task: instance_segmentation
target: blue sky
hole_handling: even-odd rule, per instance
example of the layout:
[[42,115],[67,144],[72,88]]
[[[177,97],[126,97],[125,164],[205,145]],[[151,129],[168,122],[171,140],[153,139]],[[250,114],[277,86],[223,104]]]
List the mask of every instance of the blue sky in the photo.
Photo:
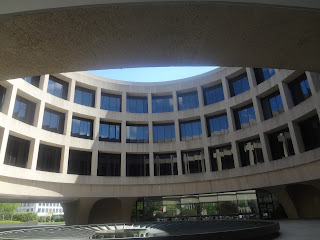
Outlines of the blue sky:
[[194,76],[213,70],[218,67],[212,67],[204,66],[202,67],[157,67],[139,68],[135,68],[113,69],[106,70],[86,71],[92,74],[113,79],[129,81],[138,82],[154,82],[174,80]]

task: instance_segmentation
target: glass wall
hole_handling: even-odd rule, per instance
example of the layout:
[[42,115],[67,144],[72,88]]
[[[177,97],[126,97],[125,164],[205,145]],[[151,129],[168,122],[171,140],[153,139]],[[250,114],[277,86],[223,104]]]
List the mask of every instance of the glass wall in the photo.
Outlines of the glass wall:
[[48,108],[45,108],[43,118],[42,129],[49,130],[47,131],[55,132],[61,134],[63,134],[64,128],[65,118],[65,114],[52,110]]
[[281,130],[274,133],[269,134],[268,136],[273,160],[275,160],[290,156],[295,154],[294,151],[291,138],[290,133],[288,128]]
[[239,150],[240,154],[241,164],[242,167],[252,165],[254,165],[258,163],[263,163],[264,161],[262,150],[262,146],[259,138],[251,140],[248,141],[240,142],[239,143]]
[[138,125],[134,124],[127,124],[126,129],[126,142],[129,143],[147,143],[149,142],[148,131],[148,125],[144,125],[142,124]]
[[207,120],[207,130],[208,136],[221,135],[227,133],[228,131],[229,126],[228,125],[228,121],[227,114],[216,115],[218,116],[208,117]]
[[182,152],[182,166],[183,174],[201,173],[206,171],[205,160],[203,150],[198,150],[196,151]]
[[6,153],[5,155],[4,164],[25,168],[27,167],[28,157],[29,153],[30,141],[15,137],[16,136],[9,135],[7,144]]
[[210,155],[211,171],[216,171],[220,170],[231,169],[235,167],[234,164],[233,154],[231,148],[232,150],[231,145],[227,145],[222,147],[212,148],[209,149]]
[[31,125],[33,125],[34,120],[34,116],[35,112],[36,104],[26,99],[19,96],[16,96],[16,98],[12,117],[18,120],[28,124]]
[[112,111],[121,112],[121,95],[117,95],[105,93],[102,92],[101,95],[101,100],[100,109]]
[[288,84],[288,86],[290,90],[291,95],[294,105],[297,105],[305,100],[311,96],[311,92],[309,84],[307,79],[306,74],[303,74],[297,78],[293,81]]
[[99,152],[98,155],[98,164],[97,175],[100,176],[120,176],[121,166],[121,154],[114,154]]
[[119,123],[104,122],[100,121],[99,132],[99,141],[119,142],[121,141],[121,136],[120,134],[121,130],[121,124]]
[[127,154],[126,163],[126,176],[149,176],[149,155],[147,154]]
[[175,136],[175,131],[174,124],[160,124],[162,125],[155,124],[157,125],[153,125],[153,142],[155,143],[172,142],[176,141]]
[[276,92],[262,99],[261,100],[262,110],[263,108],[264,119],[266,120],[273,117],[278,115],[283,112],[284,112],[284,108],[283,105],[279,91]]
[[180,137],[181,141],[199,139],[202,132],[201,124],[200,120],[194,120],[192,121],[184,122],[180,122]]
[[40,144],[39,148],[37,164],[37,168],[36,169],[41,171],[54,172],[58,173],[60,172],[61,152],[61,148],[57,147],[49,146],[44,144]]
[[234,114],[236,129],[241,129],[249,127],[255,124],[256,124],[256,119],[253,104],[249,104],[241,108],[234,110]]
[[93,120],[86,119],[78,117],[73,116],[72,121],[71,136],[75,137],[88,139],[92,139],[93,133]]
[[177,94],[178,102],[178,109],[179,111],[184,110],[196,108],[200,107],[199,106],[198,95],[197,91],[192,91],[194,92],[183,93],[179,93]]
[[173,100],[172,96],[152,96],[152,112],[155,113],[169,112],[173,112]]
[[154,175],[157,176],[172,175],[176,175],[178,174],[177,163],[177,157],[176,153],[167,153],[163,154],[154,154]]
[[88,89],[81,87],[77,86],[76,85],[75,90],[74,102],[85,106],[94,107],[95,103],[95,91],[93,90]]
[[55,96],[66,100],[67,98],[68,93],[68,89],[69,83],[61,80],[57,78],[50,75],[49,77],[48,86],[47,92]]
[[70,148],[69,153],[68,165],[68,169],[67,174],[87,175],[91,175],[91,162],[92,154],[93,153],[84,151],[72,150]]
[[318,115],[316,115],[312,117],[307,119],[300,122],[299,121],[300,130],[302,137],[304,143],[305,151],[307,151],[320,147],[320,124]]
[[229,78],[229,83],[230,93],[231,97],[235,96],[244,92],[250,89],[248,80],[247,73],[244,73],[234,78],[230,79]]
[[27,82],[38,88],[39,88],[40,82],[40,76],[35,76],[31,77],[24,77],[23,79]]
[[147,97],[128,96],[127,96],[127,112],[134,113],[148,113],[148,106]]
[[0,85],[0,111],[2,111],[2,108],[4,103],[6,92],[6,88],[4,88],[4,87]]
[[254,71],[256,79],[257,84],[259,84],[266,80],[270,78],[275,74],[275,70],[270,68],[254,68]]
[[207,88],[205,88],[203,89],[204,105],[209,105],[224,100],[224,96],[223,91],[222,84],[220,84]]

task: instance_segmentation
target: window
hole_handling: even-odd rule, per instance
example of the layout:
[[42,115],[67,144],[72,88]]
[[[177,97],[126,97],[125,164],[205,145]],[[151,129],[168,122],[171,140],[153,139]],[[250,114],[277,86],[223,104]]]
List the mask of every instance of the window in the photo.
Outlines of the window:
[[182,141],[189,140],[198,139],[202,133],[201,124],[200,120],[194,120],[196,121],[182,122],[180,124],[180,138]]
[[85,106],[94,107],[95,103],[95,91],[93,90],[87,89],[82,87],[76,86],[75,91],[74,102]]
[[100,108],[104,110],[107,110],[112,111],[121,112],[121,96],[119,95],[117,95],[105,93],[102,92],[101,97],[101,101]]
[[73,116],[72,123],[71,136],[76,137],[88,139],[92,139],[93,133],[93,120],[85,119]]
[[221,114],[223,115],[212,116],[214,117],[207,118],[207,126],[208,136],[218,135],[225,134],[227,131],[228,133],[228,121],[227,114]]
[[0,85],[0,111],[2,111],[2,108],[4,103],[6,92],[6,88],[4,88],[4,87]]
[[86,175],[91,175],[91,163],[92,153],[90,152],[74,150],[70,150],[69,152],[68,169],[67,173],[69,174]]
[[198,151],[182,152],[182,166],[183,174],[201,173],[206,171],[204,155],[203,150],[200,150]]
[[126,130],[126,142],[129,143],[147,143],[149,142],[148,131],[148,125],[128,125],[127,123]]
[[119,123],[104,122],[100,122],[99,133],[99,141],[119,142],[121,141],[121,134],[120,136],[121,128],[121,124]]
[[273,160],[275,160],[290,156],[295,154],[294,151],[290,134],[288,128],[276,132],[268,135],[271,151]]
[[45,108],[44,113],[43,119],[42,128],[49,131],[59,133],[59,134],[63,134],[64,128],[65,118],[65,114],[52,110],[48,108]]
[[236,129],[241,129],[252,126],[252,125],[256,124],[256,120],[253,104],[250,104],[248,105],[238,109],[234,110],[234,115],[235,119]]
[[183,93],[177,94],[178,102],[178,109],[179,111],[184,110],[196,108],[200,107],[199,106],[198,95],[197,91],[192,91],[194,92]]
[[174,175],[178,175],[177,162],[177,157],[176,153],[168,153],[166,154],[154,154],[154,172],[155,176]]
[[36,104],[26,99],[19,96],[16,96],[16,99],[13,112],[13,118],[17,119],[17,120],[21,121],[30,125],[33,125],[34,119],[35,110]]
[[147,154],[127,154],[126,163],[126,176],[149,176],[149,155]]
[[244,92],[250,89],[248,80],[247,73],[244,73],[236,77],[229,80],[229,85],[231,97],[235,96]]
[[48,86],[47,92],[55,96],[66,100],[67,99],[68,89],[68,83],[50,75],[49,77]]
[[148,113],[148,108],[147,97],[128,96],[127,96],[127,112],[134,113]]
[[9,135],[5,157],[4,164],[25,168],[27,167],[28,157],[29,153],[30,141],[22,139]]
[[305,151],[307,151],[320,147],[320,124],[319,119],[317,115],[300,122],[299,124],[303,141],[304,143]]
[[216,148],[210,148],[210,155],[211,171],[216,171],[221,170],[230,169],[234,168],[234,163],[233,154],[231,150],[231,145],[229,145],[225,146]]
[[152,112],[155,113],[169,112],[173,112],[173,100],[172,96],[153,96],[152,99]]
[[42,144],[40,144],[39,149],[37,164],[37,170],[51,172],[60,172],[61,152],[61,148],[57,147],[50,146]]
[[266,80],[270,78],[275,74],[275,70],[270,68],[254,68],[254,71],[256,79],[257,84],[259,84]]
[[311,92],[309,84],[307,79],[306,74],[303,74],[297,78],[292,82],[288,84],[294,105],[297,105],[305,100],[311,96]]
[[258,163],[263,163],[264,161],[261,143],[259,138],[252,140],[243,142],[239,142],[239,149],[241,161],[241,165],[242,167],[252,165],[254,165]]
[[218,84],[218,85],[203,89],[204,103],[204,105],[209,105],[224,100],[224,96],[223,91],[222,84]]
[[121,164],[121,154],[112,154],[99,152],[98,155],[98,166],[97,175],[100,176],[120,176]]
[[262,110],[263,108],[264,119],[266,120],[273,117],[278,115],[283,112],[284,112],[284,108],[283,105],[279,91],[276,92],[262,99],[261,100]]
[[153,141],[156,143],[168,142],[172,142],[175,141],[175,131],[174,124],[165,124],[161,125],[154,125],[153,128]]
[[23,78],[25,81],[29,83],[38,88],[39,88],[40,82],[40,76],[34,76],[32,77],[27,77]]

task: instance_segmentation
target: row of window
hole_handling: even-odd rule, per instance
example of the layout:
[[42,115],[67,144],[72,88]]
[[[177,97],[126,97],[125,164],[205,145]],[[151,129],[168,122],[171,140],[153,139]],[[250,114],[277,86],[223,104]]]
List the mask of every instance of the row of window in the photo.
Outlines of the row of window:
[[[295,154],[289,130],[286,126],[285,128],[271,132],[266,135],[269,142],[272,156],[272,160],[275,160],[288,157]],[[9,135],[4,164],[26,168],[28,159],[30,145],[30,141]],[[259,137],[244,141],[239,141],[238,144],[241,167],[249,166],[264,162],[261,143]],[[40,144],[39,148],[37,165],[36,169],[42,171],[57,172],[61,172],[60,165],[62,148]],[[318,115],[315,115],[298,123],[305,149],[305,151],[320,147],[320,124]],[[213,171],[235,168],[231,144],[226,144],[225,146],[209,148],[210,160],[210,170]],[[92,152],[69,150],[68,174],[91,175],[91,166]],[[99,152],[98,157],[98,165],[97,176],[120,176],[121,166],[121,154],[114,154]],[[203,150],[198,150],[194,151],[182,151],[181,156],[183,174],[199,173],[206,171],[205,159]],[[154,153],[154,172],[155,176],[170,175],[177,175],[177,153]],[[149,154],[127,154],[126,161],[126,176],[149,176]]]

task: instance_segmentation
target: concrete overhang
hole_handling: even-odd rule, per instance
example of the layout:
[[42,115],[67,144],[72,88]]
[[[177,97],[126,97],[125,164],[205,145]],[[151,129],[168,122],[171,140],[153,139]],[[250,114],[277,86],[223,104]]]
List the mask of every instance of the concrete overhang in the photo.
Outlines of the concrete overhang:
[[12,0],[0,2],[0,79],[4,79],[42,74],[98,69],[131,67],[205,65],[234,66],[267,67],[320,71],[320,1],[266,1],[262,0],[226,1],[154,1],[150,0],[94,1],[18,1]]

